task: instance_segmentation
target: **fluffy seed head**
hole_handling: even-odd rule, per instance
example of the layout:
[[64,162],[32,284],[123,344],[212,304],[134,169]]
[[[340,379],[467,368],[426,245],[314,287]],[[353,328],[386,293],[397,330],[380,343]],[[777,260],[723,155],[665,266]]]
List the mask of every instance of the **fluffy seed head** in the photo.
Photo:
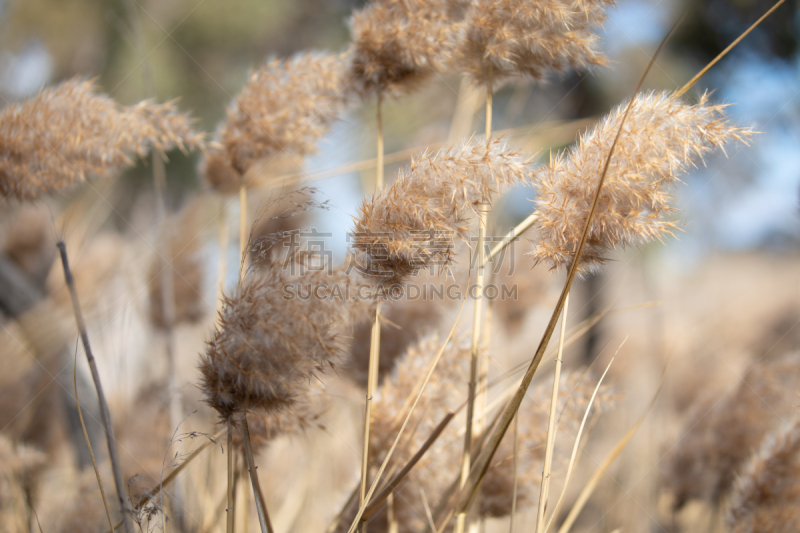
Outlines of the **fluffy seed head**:
[[730,499],[727,519],[728,529],[733,533],[788,533],[800,530],[800,417],[795,416],[794,420],[783,424],[766,437],[760,448],[738,478]]
[[516,152],[508,151],[498,139],[487,144],[483,141],[469,143],[461,147],[442,151],[436,154],[426,154],[413,161],[410,168],[402,171],[392,186],[362,203],[352,236],[352,246],[362,273],[387,285],[398,282],[422,268],[433,265],[445,268],[453,262],[454,237],[466,239],[469,233],[469,221],[474,214],[491,205],[492,195],[501,187],[521,182],[525,178],[527,161],[523,160]]
[[[724,105],[709,105],[707,93],[694,105],[684,104],[673,93],[644,93],[636,96],[612,157],[581,260],[581,272],[598,268],[606,261],[606,253],[615,248],[642,244],[671,234],[677,226],[666,217],[674,210],[668,205],[670,189],[688,169],[702,162],[705,154],[734,140],[746,142],[752,131],[734,126],[724,118]],[[627,105],[623,104],[614,110],[570,150],[552,157],[550,163],[534,173],[534,182],[538,190],[535,206],[540,218],[533,230],[534,263],[546,262],[554,269],[569,266],[576,251],[598,182]]]
[[353,43],[349,52],[348,71],[353,90],[363,97],[375,94],[395,94],[409,90],[442,68],[452,48],[455,26],[447,15],[447,3],[440,0],[375,0],[353,15],[350,22]]
[[495,88],[503,81],[513,77],[526,75],[541,83],[551,74],[562,72],[570,68],[582,68],[589,65],[603,65],[607,61],[598,48],[599,37],[593,32],[605,19],[605,7],[614,5],[614,0],[539,0],[535,2],[519,0],[474,0],[467,9],[455,55],[455,63],[476,84]]
[[172,103],[157,104],[147,101],[128,107],[118,104],[106,95],[97,93],[93,82],[74,79],[49,89],[22,103],[9,105],[0,115],[0,194],[24,200],[33,200],[44,194],[61,192],[90,178],[110,175],[133,164],[133,154],[143,158],[150,150],[166,151],[176,147],[181,149],[202,147],[204,136],[193,131],[188,116],[179,114]]
[[290,59],[271,61],[253,73],[245,87],[227,111],[227,120],[220,126],[219,141],[225,150],[226,163],[219,152],[205,167],[210,183],[230,181],[231,169],[243,175],[255,161],[283,153],[301,157],[314,152],[318,141],[327,132],[345,104],[342,80],[345,64],[344,56],[318,53],[303,53]]
[[[270,412],[289,409],[304,397],[313,378],[335,365],[344,349],[340,328],[351,325],[366,310],[363,302],[338,298],[334,293],[349,283],[349,278],[341,269],[330,272],[309,270],[299,275],[309,265],[296,258],[291,258],[285,262],[277,259],[269,266],[249,271],[232,295],[225,297],[219,316],[220,323],[201,358],[201,387],[207,403],[217,410],[222,420],[229,420],[235,411],[245,408]],[[288,285],[298,292],[287,292]]]

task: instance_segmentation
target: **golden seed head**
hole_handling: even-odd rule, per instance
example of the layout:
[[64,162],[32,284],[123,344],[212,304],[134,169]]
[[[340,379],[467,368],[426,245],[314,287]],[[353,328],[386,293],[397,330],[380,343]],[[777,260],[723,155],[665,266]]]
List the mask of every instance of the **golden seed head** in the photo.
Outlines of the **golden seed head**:
[[[686,104],[673,94],[666,92],[650,92],[636,96],[611,160],[581,260],[580,271],[584,272],[599,268],[607,259],[607,253],[618,247],[635,246],[672,235],[677,226],[668,216],[675,210],[669,205],[671,189],[690,168],[703,161],[706,154],[734,140],[746,142],[752,133],[750,129],[736,127],[724,118],[724,105],[709,105],[707,93],[695,105]],[[551,157],[550,162],[532,174],[538,194],[535,204],[539,219],[532,229],[534,249],[532,253],[535,263],[546,262],[554,269],[570,266],[578,245],[597,185],[627,105],[622,103],[568,151]]]

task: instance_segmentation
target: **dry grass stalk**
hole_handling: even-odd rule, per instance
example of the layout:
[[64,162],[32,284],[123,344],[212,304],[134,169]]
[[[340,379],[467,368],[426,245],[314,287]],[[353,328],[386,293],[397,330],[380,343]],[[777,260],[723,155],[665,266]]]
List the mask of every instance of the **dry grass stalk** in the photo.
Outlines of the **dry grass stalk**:
[[100,493],[102,502],[111,531],[115,529],[107,501],[105,491],[103,487],[100,471],[99,471],[83,415],[83,411],[80,404],[77,383],[77,341],[76,346],[73,363],[73,388],[76,405],[83,434],[89,453],[91,461]]
[[521,182],[525,178],[527,162],[515,152],[506,150],[499,140],[488,143],[476,142],[434,154],[426,154],[414,161],[409,169],[403,170],[389,189],[364,201],[355,224],[352,247],[356,253],[358,262],[368,276],[385,285],[398,283],[423,268],[436,265],[444,269],[453,262],[454,237],[468,239],[470,218],[491,204],[492,196],[501,187]]
[[387,94],[392,95],[410,91],[435,73],[442,70],[454,44],[455,26],[447,11],[447,2],[442,0],[374,0],[353,15],[349,22],[353,41],[348,54],[348,75],[351,80],[351,89],[362,97]]
[[245,447],[247,464],[253,488],[253,491],[256,497],[256,504],[259,521],[262,533],[273,533],[273,529],[269,517],[263,494],[256,471],[256,469],[247,420],[246,403],[245,408],[240,413],[240,419]]
[[734,533],[787,533],[800,530],[800,455],[800,419],[796,415],[794,420],[783,424],[766,437],[758,450],[738,477],[728,505],[728,513],[726,519],[728,530]]
[[[476,244],[477,248],[477,259],[476,284],[480,292],[474,303],[473,324],[470,355],[470,376],[468,386],[468,394],[465,432],[461,466],[461,487],[465,484],[469,473],[471,462],[471,450],[473,443],[473,435],[477,388],[479,381],[485,381],[485,375],[479,377],[478,370],[483,329],[487,327],[483,320],[483,288],[486,280],[485,265],[485,242],[490,206],[484,206],[479,215],[478,239]],[[485,139],[488,144],[491,138],[492,114],[492,92],[490,87],[486,89],[486,110]]]
[[[628,444],[644,421],[651,410],[660,393],[664,380],[664,372],[662,375],[659,384],[652,398],[637,421],[619,441],[604,459],[592,475],[581,491],[567,516],[558,530],[558,533],[568,533],[584,506],[591,496],[600,481],[606,474],[611,465]],[[555,514],[551,517],[549,524],[556,518]],[[558,511],[558,505],[555,511]]]
[[504,81],[517,76],[529,76],[540,82],[545,81],[550,74],[562,72],[570,68],[580,68],[590,65],[603,65],[607,61],[599,49],[599,38],[593,31],[605,21],[605,7],[614,5],[613,0],[546,0],[535,2],[526,2],[518,0],[475,0],[469,4],[454,55],[454,63],[473,83],[495,89]]
[[[746,142],[753,130],[734,126],[724,118],[724,105],[709,105],[707,93],[694,105],[685,104],[672,93],[641,93],[632,100],[629,117],[609,165],[607,175],[579,268],[581,272],[596,270],[606,261],[608,252],[617,247],[634,246],[670,235],[678,226],[667,217],[675,210],[669,204],[671,188],[688,169],[703,161],[704,155],[733,141]],[[538,220],[533,229],[533,261],[548,263],[553,269],[569,266],[573,260],[595,189],[628,104],[623,104],[614,110],[595,128],[581,137],[579,143],[568,152],[554,156],[548,165],[533,174],[538,196],[535,202]]]
[[67,286],[71,297],[78,332],[81,339],[90,369],[93,381],[97,394],[101,417],[106,437],[108,451],[123,522],[124,532],[129,533],[133,530],[130,518],[130,507],[127,502],[127,497],[114,435],[114,431],[107,402],[103,390],[94,356],[92,352],[83,316],[75,287],[74,280],[69,265],[65,243],[59,239],[57,243]]
[[553,449],[555,444],[556,430],[556,410],[561,372],[564,342],[569,304],[569,296],[568,294],[564,304],[558,347],[558,352],[555,362],[554,381],[549,416],[544,465],[542,477],[540,497],[537,516],[536,531],[544,531],[544,519],[545,511],[549,489]]
[[152,150],[162,153],[176,147],[182,149],[203,147],[203,135],[193,131],[188,117],[177,112],[173,103],[157,104],[147,101],[126,107],[97,92],[93,82],[74,79],[45,90],[23,103],[9,105],[0,115],[0,192],[4,196],[31,201],[45,194],[62,192],[91,178],[112,175],[134,163],[133,155],[144,157]]
[[544,527],[544,533],[548,531],[553,520],[558,517],[560,507],[567,490],[571,476],[572,471],[575,464],[579,446],[580,446],[582,434],[591,409],[601,385],[615,358],[612,358],[603,374],[600,378],[591,399],[590,399],[576,436],[574,440],[574,444],[570,458],[561,493],[551,514],[550,519]]

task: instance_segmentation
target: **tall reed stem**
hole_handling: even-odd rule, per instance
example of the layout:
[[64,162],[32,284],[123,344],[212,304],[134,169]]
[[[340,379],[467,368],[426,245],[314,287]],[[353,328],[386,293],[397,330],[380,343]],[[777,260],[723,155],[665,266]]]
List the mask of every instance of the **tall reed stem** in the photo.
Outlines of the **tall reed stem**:
[[[478,360],[480,349],[482,328],[483,286],[485,278],[485,253],[484,246],[489,212],[488,208],[484,208],[480,214],[477,248],[477,266],[476,285],[478,292],[474,309],[474,317],[470,355],[470,377],[468,393],[468,400],[466,418],[466,426],[462,464],[460,486],[463,487],[467,480],[471,465],[471,453],[477,381],[478,377]],[[492,93],[491,88],[487,88],[486,99],[486,127],[485,132],[486,140],[488,144],[491,135],[492,113]],[[460,524],[459,530],[463,531],[466,517],[460,515],[456,518]]]
[[72,273],[69,266],[65,242],[59,239],[57,243],[67,286],[70,294],[77,327],[85,352],[98,398],[102,423],[105,431],[108,450],[118,498],[123,520],[123,528],[126,533],[132,533],[133,529],[126,500],[125,484],[123,480],[109,408],[105,397],[95,359],[90,344],[87,331],[78,298]]
[[256,501],[256,506],[262,533],[274,533],[270,522],[264,497],[260,485],[254,461],[250,436],[246,415],[246,411],[242,411],[241,416],[241,420],[247,461],[254,494]]
[[233,438],[233,426],[230,421],[227,426],[227,508],[226,533],[234,533],[235,517],[235,500],[234,489],[236,481],[234,478],[234,467]]
[[556,414],[561,371],[564,342],[569,301],[569,294],[567,294],[564,304],[558,348],[558,354],[555,361],[555,366],[554,379],[546,441],[545,455],[536,527],[536,533],[543,532],[546,505],[548,495],[553,452],[556,433]]
[[243,278],[246,270],[247,262],[246,252],[247,242],[247,198],[246,185],[244,181],[244,177],[242,177],[239,194],[240,208],[240,228],[239,235],[240,257],[240,280]]
[[[369,464],[369,441],[372,403],[374,394],[378,385],[379,369],[380,347],[380,302],[376,306],[371,332],[370,353],[368,367],[368,374],[363,437],[361,475],[359,498],[360,505],[364,505],[367,491]],[[377,97],[376,112],[377,143],[375,193],[379,193],[383,189],[384,183],[384,147],[381,109],[382,105],[382,98],[380,92]],[[359,531],[366,532],[366,522],[359,524]]]
[[82,412],[82,408],[79,400],[77,384],[77,340],[76,342],[73,369],[73,384],[76,404],[84,438],[87,445],[93,467],[99,488],[104,509],[112,532],[115,530],[104,489],[95,457]]
[[513,476],[512,497],[512,501],[510,517],[509,532],[514,533],[515,528],[516,510],[518,486],[518,457],[519,453],[518,446],[518,433],[519,417],[517,414],[514,418],[513,435]]

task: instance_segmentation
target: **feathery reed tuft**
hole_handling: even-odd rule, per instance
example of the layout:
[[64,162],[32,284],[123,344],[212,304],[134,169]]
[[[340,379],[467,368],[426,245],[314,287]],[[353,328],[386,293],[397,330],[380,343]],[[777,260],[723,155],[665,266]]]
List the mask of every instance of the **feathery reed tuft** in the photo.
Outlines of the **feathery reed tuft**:
[[[663,92],[637,95],[613,155],[579,267],[583,273],[599,268],[607,259],[605,254],[617,247],[634,246],[671,235],[677,226],[666,217],[675,209],[669,206],[669,190],[689,168],[703,161],[704,155],[732,141],[747,142],[753,130],[733,126],[724,116],[725,105],[709,105],[707,93],[694,105],[685,104],[674,94]],[[581,137],[579,143],[567,152],[551,157],[550,163],[534,173],[534,182],[539,192],[535,204],[539,219],[533,229],[534,263],[546,262],[554,269],[570,266],[579,242],[596,187],[627,105],[623,104],[614,110],[595,128]]]
[[31,201],[45,194],[62,192],[90,178],[110,175],[134,163],[131,155],[142,157],[152,150],[164,152],[176,147],[182,149],[203,147],[203,135],[193,131],[188,116],[177,113],[173,103],[157,104],[147,101],[128,107],[120,105],[107,96],[97,92],[93,82],[74,79],[52,88],[46,89],[23,103],[10,105],[0,113],[0,193],[4,196]]
[[301,157],[314,152],[318,141],[328,130],[345,105],[343,78],[345,63],[343,56],[318,53],[303,53],[286,60],[274,60],[254,72],[246,85],[227,111],[227,120],[220,126],[219,139],[226,155],[214,151],[206,165],[207,180],[212,183],[226,183],[232,178],[231,169],[242,176],[255,161],[283,153]]
[[454,237],[467,240],[470,217],[491,204],[493,195],[499,188],[521,182],[525,179],[527,162],[516,152],[507,150],[498,139],[487,144],[483,141],[473,142],[434,154],[425,154],[413,161],[409,169],[403,170],[389,189],[362,202],[352,235],[352,247],[362,272],[367,276],[387,285],[399,282],[423,268],[435,266],[446,269],[453,261]]
[[590,65],[604,65],[606,61],[598,46],[599,37],[592,31],[606,20],[604,8],[615,5],[613,0],[540,0],[536,2],[517,0],[474,0],[466,11],[459,41],[454,54],[455,64],[476,84],[495,89],[506,79],[526,75],[541,83],[551,74],[563,72],[569,68],[580,68]]
[[438,71],[442,70],[454,44],[455,26],[447,14],[447,2],[440,0],[375,0],[353,15],[350,21],[352,40],[348,61],[348,72],[353,91],[363,97],[382,94],[396,94],[409,91]]
[[726,520],[729,530],[733,533],[788,533],[800,530],[800,417],[795,416],[794,420],[783,425],[766,437],[760,448],[738,478],[731,496]]
[[285,262],[277,259],[269,266],[249,271],[231,296],[226,296],[219,317],[220,323],[201,358],[201,386],[206,402],[215,409],[223,420],[230,420],[235,412],[244,408],[270,412],[292,408],[308,392],[309,382],[322,372],[333,367],[343,353],[344,347],[339,327],[349,327],[366,312],[366,302],[353,299],[340,299],[334,292],[349,284],[349,276],[339,268],[329,273],[324,270],[302,270],[309,267],[298,257],[289,257]]

